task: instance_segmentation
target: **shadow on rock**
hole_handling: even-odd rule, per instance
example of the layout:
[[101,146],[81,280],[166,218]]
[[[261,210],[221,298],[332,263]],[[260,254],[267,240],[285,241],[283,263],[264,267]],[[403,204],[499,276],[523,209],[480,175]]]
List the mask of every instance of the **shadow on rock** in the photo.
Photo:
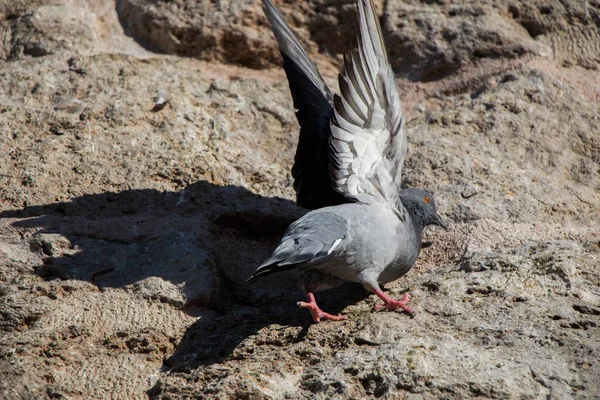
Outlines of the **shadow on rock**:
[[212,306],[219,303],[223,281],[240,285],[268,255],[288,225],[306,212],[289,200],[263,197],[237,186],[219,186],[204,182],[198,182],[179,192],[162,192],[150,189],[88,195],[75,198],[71,201],[31,207],[0,213],[0,218],[17,218],[12,226],[40,230],[30,240],[31,249],[43,255],[43,265],[36,271],[45,279],[74,279],[90,281],[101,288],[120,287],[146,297],[160,300],[179,307]]
[[[189,328],[174,355],[166,361],[165,367],[172,370],[183,370],[220,361],[233,355],[237,347],[244,339],[273,324],[301,327],[307,327],[312,321],[307,311],[298,309],[296,302],[303,299],[297,288],[296,278],[290,273],[275,274],[249,286],[245,281],[270,254],[288,225],[306,212],[290,200],[259,196],[241,187],[213,185],[207,182],[198,182],[178,192],[165,192],[149,189],[86,195],[64,202],[2,212],[0,218],[14,218],[13,226],[37,231],[29,240],[30,249],[41,254],[43,264],[35,271],[45,279],[74,279],[92,282],[101,289],[120,288],[137,296],[169,303],[192,315],[206,315],[205,310],[214,310],[215,317],[200,319]],[[320,304],[329,312],[338,313],[347,305],[365,299],[367,292],[353,285],[348,285],[319,295]]]
[[[256,347],[252,344],[245,344],[244,340],[258,333],[265,327],[270,327],[269,331],[258,335],[255,341],[282,346],[303,340],[312,322],[310,314],[296,305],[297,301],[305,299],[299,292],[289,292],[261,297],[251,304],[236,307],[226,314],[214,318],[209,321],[199,320],[189,328],[174,354],[165,361],[164,368],[172,372],[190,372],[201,366],[216,364],[228,359],[238,359],[249,357]],[[337,288],[317,293],[319,305],[332,314],[338,314],[349,305],[358,303],[368,297],[369,293],[358,284],[347,283]],[[320,322],[327,324],[336,322]],[[295,327],[300,329],[289,329]]]

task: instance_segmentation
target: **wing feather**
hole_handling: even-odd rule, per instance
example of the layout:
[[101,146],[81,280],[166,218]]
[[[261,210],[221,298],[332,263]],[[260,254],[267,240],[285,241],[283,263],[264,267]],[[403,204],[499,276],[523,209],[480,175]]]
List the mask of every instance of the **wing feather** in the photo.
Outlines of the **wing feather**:
[[331,177],[336,190],[348,198],[357,201],[370,201],[386,202],[403,215],[403,208],[399,198],[402,167],[407,150],[403,116],[400,99],[393,72],[389,64],[379,22],[372,0],[357,0],[359,21],[358,48],[344,57],[344,68],[339,78],[341,95],[334,97],[334,114],[330,125],[332,134],[330,140]]
[[283,61],[283,66],[287,76],[296,111],[296,116],[301,127],[299,141],[292,170],[297,203],[301,206],[308,208],[316,208],[344,203],[350,201],[338,193],[331,184],[329,176],[329,167],[330,159],[329,154],[330,120],[333,114],[333,95],[314,64],[277,8],[271,0],[263,0],[263,9],[270,23],[273,32],[278,42]]

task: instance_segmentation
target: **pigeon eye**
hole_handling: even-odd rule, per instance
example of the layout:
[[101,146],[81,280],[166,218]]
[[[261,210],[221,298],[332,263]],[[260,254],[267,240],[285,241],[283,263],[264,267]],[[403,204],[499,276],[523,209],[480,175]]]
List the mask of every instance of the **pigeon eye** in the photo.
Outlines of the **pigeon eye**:
[[424,198],[424,202],[427,204],[429,204],[431,202],[431,198],[429,196],[425,196]]

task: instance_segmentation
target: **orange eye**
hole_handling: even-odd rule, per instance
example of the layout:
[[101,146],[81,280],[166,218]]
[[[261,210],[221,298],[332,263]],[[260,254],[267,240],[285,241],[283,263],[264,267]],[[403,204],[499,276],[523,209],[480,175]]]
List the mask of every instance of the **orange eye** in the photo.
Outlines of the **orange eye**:
[[424,198],[424,202],[427,204],[429,204],[431,202],[431,198],[429,196],[425,196]]

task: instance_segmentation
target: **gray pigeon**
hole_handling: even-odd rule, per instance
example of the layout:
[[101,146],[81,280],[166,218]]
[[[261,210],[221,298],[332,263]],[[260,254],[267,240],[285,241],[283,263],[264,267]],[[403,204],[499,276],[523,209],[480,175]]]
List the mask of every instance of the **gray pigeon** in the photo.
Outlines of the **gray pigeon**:
[[385,304],[375,306],[375,311],[383,309],[412,311],[407,305],[409,297],[406,293],[401,301],[395,300],[382,291],[379,285],[398,279],[412,268],[420,251],[424,226],[432,224],[447,228],[436,209],[432,194],[415,188],[401,190],[401,172],[407,149],[401,105],[393,73],[388,61],[379,23],[372,0],[357,0],[359,25],[358,48],[344,58],[344,68],[339,77],[341,95],[333,97],[313,63],[271,0],[263,0],[263,6],[279,44],[301,128],[300,141],[293,170],[298,204],[315,209],[290,225],[272,256],[257,269],[249,282],[269,274],[293,269],[300,273],[300,286],[309,301],[297,304],[308,309],[316,322],[321,319],[340,320],[347,318],[323,312],[316,303],[314,292],[335,286],[345,281],[357,282],[382,299]]

